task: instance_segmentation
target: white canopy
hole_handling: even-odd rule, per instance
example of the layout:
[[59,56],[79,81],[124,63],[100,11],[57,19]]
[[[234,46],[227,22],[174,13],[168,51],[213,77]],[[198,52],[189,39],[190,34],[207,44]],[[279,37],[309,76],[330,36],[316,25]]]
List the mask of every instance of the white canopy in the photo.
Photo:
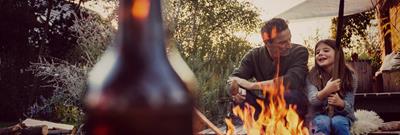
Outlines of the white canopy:
[[[291,8],[276,16],[277,17],[286,18],[284,19],[290,20],[303,19],[320,17],[337,16],[338,14],[339,8],[339,4],[340,0],[304,0],[303,2]],[[349,15],[358,13],[369,10],[374,8],[378,0],[345,0],[344,7],[344,15]]]

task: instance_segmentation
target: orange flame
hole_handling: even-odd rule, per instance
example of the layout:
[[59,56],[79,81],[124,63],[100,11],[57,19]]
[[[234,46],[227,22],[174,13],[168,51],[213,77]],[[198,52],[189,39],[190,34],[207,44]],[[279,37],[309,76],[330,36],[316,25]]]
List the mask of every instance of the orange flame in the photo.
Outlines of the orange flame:
[[150,1],[148,0],[135,0],[133,3],[133,5],[131,11],[132,16],[135,18],[142,20],[146,18],[147,18],[148,14],[149,14],[150,6]]
[[234,133],[235,132],[234,125],[235,124],[233,124],[231,119],[225,119],[225,123],[227,124],[228,129],[230,129],[232,130],[228,130],[226,134],[229,135]]
[[262,38],[264,42],[269,40],[270,38],[269,39],[269,34],[267,32],[263,32],[262,34]]
[[277,36],[277,32],[276,27],[273,27],[272,31],[271,32],[271,39],[273,39]]
[[[257,103],[261,106],[261,111],[258,118],[254,119],[255,112],[255,108],[249,104],[245,104],[245,106],[242,110],[239,106],[233,107],[233,113],[239,117],[243,122],[243,127],[247,133],[245,134],[254,135],[268,135],[279,134],[305,135],[309,135],[308,129],[302,124],[304,124],[295,110],[296,110],[296,106],[291,104],[290,103],[288,109],[286,106],[286,102],[284,99],[284,91],[285,91],[282,79],[278,78],[275,81],[273,86],[267,86],[263,87],[264,97],[268,91],[269,97],[270,104],[266,107],[263,100],[257,99]],[[234,134],[235,129],[230,120],[226,120],[227,125],[227,135]]]
[[273,39],[277,36],[277,32],[276,27],[273,27],[271,31],[271,35],[266,32],[263,32],[262,34],[262,38],[264,42],[269,40],[272,39]]

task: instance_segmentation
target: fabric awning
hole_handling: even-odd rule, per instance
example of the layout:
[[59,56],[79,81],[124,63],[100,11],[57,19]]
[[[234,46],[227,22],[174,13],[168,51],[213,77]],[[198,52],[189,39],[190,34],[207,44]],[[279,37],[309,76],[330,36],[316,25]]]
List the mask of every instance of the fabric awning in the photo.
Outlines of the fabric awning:
[[[339,1],[340,0],[304,0],[303,2],[291,8],[276,16],[277,17],[286,18],[284,19],[291,20],[304,19],[321,17],[336,16],[338,15]],[[378,0],[345,0],[344,7],[344,15],[349,15],[358,13],[369,10],[374,8]]]

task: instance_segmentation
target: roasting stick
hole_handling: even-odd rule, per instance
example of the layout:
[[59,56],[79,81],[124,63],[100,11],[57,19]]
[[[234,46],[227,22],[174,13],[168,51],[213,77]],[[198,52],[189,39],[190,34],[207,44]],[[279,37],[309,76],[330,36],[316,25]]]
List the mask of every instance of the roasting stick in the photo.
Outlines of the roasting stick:
[[194,108],[196,114],[202,121],[203,122],[210,128],[218,135],[223,135],[223,132],[210,121],[209,121],[205,115],[200,112],[197,108]]
[[[336,44],[338,48],[342,48],[341,47],[341,42],[343,30],[344,29],[343,26],[344,25],[343,21],[344,17],[343,18],[344,6],[344,0],[340,0],[339,6],[338,19],[336,37]],[[344,73],[343,68],[345,65],[339,65],[339,54],[344,52],[336,52],[335,54],[335,58],[333,70],[333,76],[332,74],[333,80],[340,79],[340,75]],[[328,116],[332,118],[334,114],[334,106],[332,105],[328,105]],[[336,92],[334,93],[336,94],[340,93],[340,91]],[[342,49],[338,49],[340,50]]]
[[[197,81],[194,74],[184,60],[183,60],[175,46],[171,46],[173,47],[170,47],[170,51],[168,54],[168,59],[171,64],[171,65],[178,75],[180,77],[187,87],[190,93],[195,93],[195,92],[197,89]],[[222,131],[218,128],[202,113],[195,107],[194,106],[195,115],[196,115],[200,118],[201,122],[205,123],[208,127],[212,129],[216,134],[220,135],[224,135]],[[168,43],[168,45],[171,45],[171,43]]]

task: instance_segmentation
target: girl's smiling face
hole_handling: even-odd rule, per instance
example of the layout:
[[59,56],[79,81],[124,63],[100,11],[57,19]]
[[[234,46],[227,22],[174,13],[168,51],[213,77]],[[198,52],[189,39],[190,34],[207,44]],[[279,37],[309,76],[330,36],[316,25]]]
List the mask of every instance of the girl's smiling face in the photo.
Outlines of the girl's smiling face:
[[318,66],[322,67],[324,69],[332,69],[334,63],[335,55],[335,50],[331,47],[324,43],[320,43],[317,47],[315,51],[315,56],[316,54],[315,60]]

